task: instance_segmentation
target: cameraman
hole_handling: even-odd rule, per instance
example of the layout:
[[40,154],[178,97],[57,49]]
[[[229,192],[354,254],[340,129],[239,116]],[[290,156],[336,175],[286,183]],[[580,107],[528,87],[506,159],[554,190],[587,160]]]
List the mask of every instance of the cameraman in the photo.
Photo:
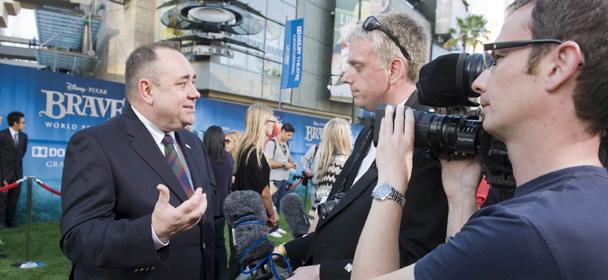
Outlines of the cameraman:
[[[373,143],[373,127],[369,124],[360,132],[352,152],[332,188],[326,205],[333,204],[333,209],[327,210],[328,216],[318,223],[314,233],[304,237],[296,239],[277,249],[281,253],[286,253],[297,268],[292,279],[349,279],[356,246],[372,202],[372,191],[376,185],[378,172],[375,163],[376,149]],[[412,19],[404,14],[390,14],[377,17],[370,17],[351,35],[348,62],[350,66],[343,75],[344,82],[350,85],[355,104],[372,112],[381,104],[406,104],[422,109],[417,104],[417,97],[415,84],[421,65],[427,60],[428,40],[422,28]],[[408,194],[407,216],[396,223],[401,225],[399,246],[395,246],[400,254],[401,265],[406,266],[416,261],[445,240],[445,234],[447,215],[447,202],[441,185],[440,170],[441,166],[437,158],[421,149],[415,153],[413,177]],[[403,154],[393,154],[399,160],[403,159]],[[331,197],[342,196],[337,203]]]
[[[447,243],[438,247],[415,264],[399,270],[397,245],[400,216],[410,214],[399,205],[390,201],[374,201],[358,245],[355,259],[353,279],[369,279],[384,274],[383,279],[438,279],[605,279],[608,274],[608,240],[603,236],[608,230],[608,171],[601,165],[598,155],[601,135],[608,125],[608,47],[608,17],[608,2],[604,0],[516,0],[510,7],[510,14],[496,43],[486,45],[486,50],[493,50],[494,64],[477,78],[472,87],[481,95],[484,129],[506,143],[517,186],[514,198],[475,212],[474,194],[480,173],[480,164],[473,160],[443,162],[444,186],[450,208]],[[386,182],[402,192],[408,190],[413,140],[413,116],[409,109],[404,120],[403,107],[398,106],[395,120],[388,118],[383,119],[378,151],[379,182]],[[393,158],[396,152],[408,154],[408,162]],[[394,111],[390,107],[387,116]]]

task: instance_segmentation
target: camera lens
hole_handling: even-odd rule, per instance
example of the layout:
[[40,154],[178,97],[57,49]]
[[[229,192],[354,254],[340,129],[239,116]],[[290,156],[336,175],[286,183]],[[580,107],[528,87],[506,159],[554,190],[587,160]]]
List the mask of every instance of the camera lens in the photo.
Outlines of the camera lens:
[[415,122],[415,147],[428,147],[436,153],[445,155],[462,154],[475,154],[477,149],[479,134],[482,128],[481,121],[467,118],[459,115],[449,116],[439,115],[417,111],[414,112]]
[[472,54],[467,57],[463,71],[464,85],[464,89],[463,89],[467,96],[472,97],[476,97],[480,95],[473,91],[472,86],[474,81],[487,67],[487,61],[492,59],[487,53],[483,54],[479,54],[475,53],[477,54]]

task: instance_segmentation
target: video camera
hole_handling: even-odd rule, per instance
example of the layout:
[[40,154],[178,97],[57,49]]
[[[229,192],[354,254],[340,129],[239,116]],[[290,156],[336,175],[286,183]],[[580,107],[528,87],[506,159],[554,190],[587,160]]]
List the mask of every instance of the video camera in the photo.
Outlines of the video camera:
[[[414,111],[415,123],[415,147],[427,147],[438,156],[445,158],[458,158],[470,155],[480,155],[484,173],[489,184],[495,187],[500,187],[504,189],[513,189],[515,185],[511,164],[508,158],[506,145],[483,130],[481,117],[477,113],[469,114],[443,115],[418,111]],[[416,84],[418,91],[419,103],[423,105],[446,108],[449,113],[454,108],[475,107],[480,105],[469,99],[480,96],[472,88],[472,83],[485,69],[491,59],[487,54],[449,54],[438,57],[421,68],[419,80]],[[377,116],[384,116],[384,111],[377,112]],[[380,122],[381,117],[377,117],[375,121]]]

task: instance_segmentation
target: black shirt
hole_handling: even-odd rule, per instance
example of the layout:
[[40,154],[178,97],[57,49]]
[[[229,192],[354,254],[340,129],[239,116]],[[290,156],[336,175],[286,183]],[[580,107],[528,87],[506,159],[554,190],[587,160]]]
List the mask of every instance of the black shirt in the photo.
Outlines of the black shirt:
[[218,162],[211,160],[211,165],[214,175],[216,183],[216,208],[214,213],[215,217],[223,217],[223,207],[224,201],[231,187],[231,182],[233,161],[232,157],[229,153],[225,152],[223,160]]
[[238,163],[237,171],[235,177],[235,183],[232,191],[243,190],[252,190],[261,193],[265,187],[269,185],[270,179],[270,166],[263,153],[261,153],[261,167],[258,163],[258,156],[253,145],[245,150]]

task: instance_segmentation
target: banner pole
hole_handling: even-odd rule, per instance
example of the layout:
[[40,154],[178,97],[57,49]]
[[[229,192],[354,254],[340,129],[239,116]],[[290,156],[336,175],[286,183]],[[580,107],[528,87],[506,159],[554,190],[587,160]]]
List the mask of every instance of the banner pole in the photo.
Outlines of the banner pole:
[[[279,85],[279,89],[278,93],[279,97],[278,104],[278,110],[281,111],[282,111],[282,85],[281,87],[282,80],[281,83]],[[283,46],[282,59],[281,67],[283,68],[283,67],[285,60],[285,46]],[[288,18],[289,17],[285,16],[285,34],[287,34],[287,24]],[[281,76],[281,81],[284,77]],[[285,73],[281,73],[282,75]],[[283,72],[282,70],[281,72]]]

